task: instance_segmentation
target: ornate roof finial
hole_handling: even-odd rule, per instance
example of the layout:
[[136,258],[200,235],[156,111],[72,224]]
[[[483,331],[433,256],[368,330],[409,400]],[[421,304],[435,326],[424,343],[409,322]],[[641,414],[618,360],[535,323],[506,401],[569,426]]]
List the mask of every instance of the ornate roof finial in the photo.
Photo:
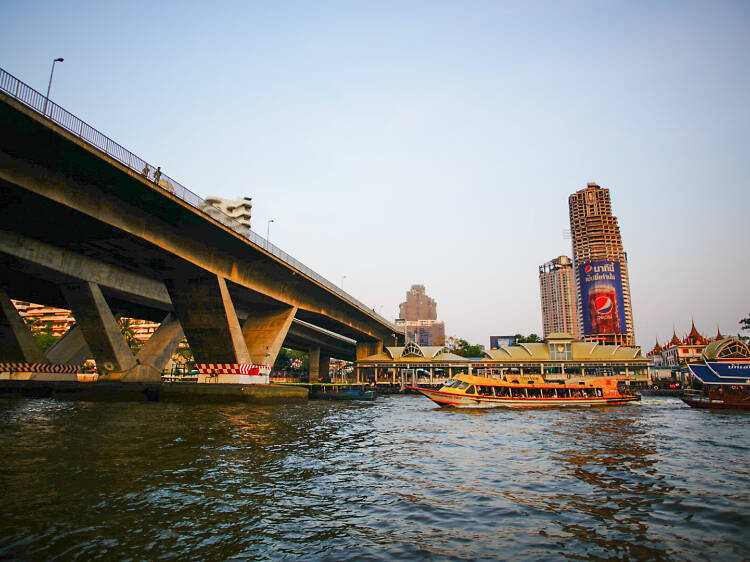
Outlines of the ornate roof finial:
[[676,332],[673,327],[673,336],[669,343],[669,345],[674,346],[678,346],[682,343],[678,337],[676,336]]

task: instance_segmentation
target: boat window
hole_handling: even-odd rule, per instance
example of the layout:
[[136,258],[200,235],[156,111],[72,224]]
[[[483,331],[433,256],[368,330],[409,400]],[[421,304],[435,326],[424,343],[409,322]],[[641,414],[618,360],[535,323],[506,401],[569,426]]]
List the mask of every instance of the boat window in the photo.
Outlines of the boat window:
[[467,394],[475,394],[475,387],[472,385],[471,387],[470,385],[466,391]]
[[460,383],[456,388],[460,390],[462,390],[468,387],[469,385],[468,383],[464,382],[460,382]]

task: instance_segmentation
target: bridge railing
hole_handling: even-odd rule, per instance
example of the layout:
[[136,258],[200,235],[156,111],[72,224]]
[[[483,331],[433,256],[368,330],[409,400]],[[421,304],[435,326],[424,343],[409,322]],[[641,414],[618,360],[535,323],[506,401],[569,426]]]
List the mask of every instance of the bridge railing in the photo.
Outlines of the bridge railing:
[[[0,90],[70,132],[91,146],[98,149],[147,179],[156,183],[161,187],[204,213],[208,206],[202,198],[162,172],[158,178],[154,175],[158,169],[63,108],[1,68],[0,69]],[[221,222],[301,273],[315,280],[345,300],[376,318],[396,331],[398,330],[386,319],[357,299],[353,297],[331,282],[248,228],[222,212]],[[217,217],[212,212],[211,217]]]

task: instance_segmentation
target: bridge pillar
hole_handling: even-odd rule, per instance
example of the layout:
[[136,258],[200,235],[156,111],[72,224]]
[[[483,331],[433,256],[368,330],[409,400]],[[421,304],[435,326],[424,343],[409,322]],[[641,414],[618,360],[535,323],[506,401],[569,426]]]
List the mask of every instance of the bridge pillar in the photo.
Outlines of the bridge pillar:
[[325,379],[329,377],[330,373],[330,354],[325,352],[321,351],[319,358],[319,376]]
[[321,350],[320,346],[312,346],[309,351],[309,383],[317,382],[319,378],[327,378],[330,373],[330,354]]
[[[379,340],[373,341],[358,341],[356,347],[356,360],[358,362],[366,358],[379,353],[383,347],[383,342]],[[361,382],[362,374],[361,369],[358,364],[355,369],[356,375],[356,381],[357,383]]]
[[309,362],[309,382],[312,383],[317,382],[320,375],[320,346],[312,346],[309,350]]
[[213,275],[200,278],[167,280],[166,285],[175,311],[197,363],[250,364],[250,355],[247,348],[232,300],[223,277]]
[[47,362],[41,349],[34,339],[30,330],[13,305],[6,292],[0,288],[0,361],[11,362],[46,363]]
[[91,356],[91,352],[87,343],[79,326],[73,324],[65,334],[46,351],[45,355],[48,361],[53,364],[67,364],[78,365],[82,364]]
[[138,352],[136,359],[139,364],[132,373],[128,373],[124,380],[146,382],[160,382],[162,372],[184,336],[182,328],[178,320],[170,313],[164,319],[158,328],[145,343]]
[[273,366],[280,349],[287,334],[297,311],[297,307],[288,307],[281,309],[276,309],[265,311],[252,311],[242,326],[242,334],[248,350],[252,364]]
[[74,315],[77,324],[80,328],[83,336],[95,359],[100,378],[121,379],[126,372],[134,368],[138,364],[121,333],[119,326],[106,301],[98,285],[91,282],[83,283],[61,285],[61,291]]

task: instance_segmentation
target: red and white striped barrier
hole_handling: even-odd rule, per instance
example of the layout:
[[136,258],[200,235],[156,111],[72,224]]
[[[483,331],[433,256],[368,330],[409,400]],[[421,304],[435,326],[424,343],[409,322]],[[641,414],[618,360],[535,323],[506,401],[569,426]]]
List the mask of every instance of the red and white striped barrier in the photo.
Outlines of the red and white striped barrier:
[[0,363],[0,372],[10,371],[17,372],[53,373],[57,373],[74,374],[83,369],[83,365],[71,365],[55,364],[37,363],[15,362],[10,362],[6,363]]
[[270,373],[270,366],[263,365],[243,364],[219,364],[209,363],[207,364],[196,364],[196,367],[201,375],[219,375],[223,374],[236,375],[266,375]]

